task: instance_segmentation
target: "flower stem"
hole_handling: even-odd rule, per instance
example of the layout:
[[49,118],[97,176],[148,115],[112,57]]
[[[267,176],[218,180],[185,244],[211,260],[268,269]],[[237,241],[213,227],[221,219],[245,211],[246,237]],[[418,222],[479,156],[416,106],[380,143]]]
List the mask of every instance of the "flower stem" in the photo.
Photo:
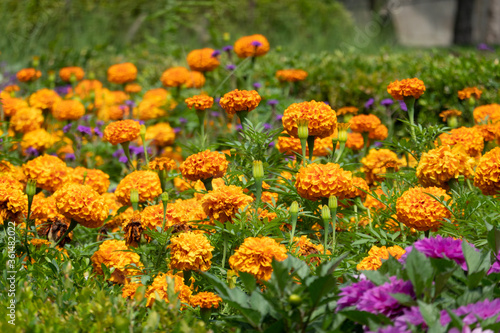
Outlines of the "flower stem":
[[129,164],[133,167],[134,171],[136,171],[136,167],[133,164],[130,156],[130,152],[129,148],[130,142],[129,141],[121,143],[121,145],[124,151],[126,157],[127,157]]
[[307,141],[307,143],[309,151],[309,160],[313,161],[312,160],[313,155],[314,147],[315,136],[308,136]]
[[413,96],[409,96],[404,98],[404,101],[406,105],[408,110],[408,114],[410,125],[410,132],[412,139],[414,143],[417,143],[415,131],[414,113],[414,109],[415,99]]

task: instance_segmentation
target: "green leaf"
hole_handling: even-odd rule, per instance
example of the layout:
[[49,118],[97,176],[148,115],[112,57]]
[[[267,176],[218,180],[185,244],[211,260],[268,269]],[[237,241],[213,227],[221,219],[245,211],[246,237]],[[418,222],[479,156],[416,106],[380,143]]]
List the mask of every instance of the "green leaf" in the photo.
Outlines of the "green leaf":
[[359,311],[349,310],[351,311],[341,311],[340,313],[346,317],[357,323],[368,326],[370,323],[387,324],[391,323],[390,319],[382,315],[376,315],[369,312]]
[[248,292],[251,293],[256,289],[256,282],[255,278],[251,274],[244,272],[240,272],[239,275],[240,278],[243,283],[243,284]]
[[429,304],[418,300],[418,306],[421,314],[426,323],[429,327],[433,326],[435,323],[439,322],[439,316],[440,312],[434,304]]
[[416,297],[420,298],[426,287],[429,291],[432,286],[433,274],[433,270],[429,259],[425,255],[420,252],[416,250],[412,250],[407,257],[406,264],[406,271],[415,291]]
[[310,294],[310,299],[314,305],[318,304],[321,298],[322,297],[326,296],[333,291],[337,283],[336,278],[332,275],[328,275],[319,277],[312,283],[307,286],[308,290]]
[[497,228],[493,228],[488,232],[487,236],[488,244],[490,248],[494,253],[495,255],[499,253],[500,251],[500,230]]
[[380,272],[378,271],[363,271],[363,274],[372,282],[377,285],[381,285],[385,283],[390,281],[388,277]]
[[401,304],[405,306],[413,306],[417,304],[416,302],[410,295],[401,293],[391,293],[390,296],[391,296],[395,299]]

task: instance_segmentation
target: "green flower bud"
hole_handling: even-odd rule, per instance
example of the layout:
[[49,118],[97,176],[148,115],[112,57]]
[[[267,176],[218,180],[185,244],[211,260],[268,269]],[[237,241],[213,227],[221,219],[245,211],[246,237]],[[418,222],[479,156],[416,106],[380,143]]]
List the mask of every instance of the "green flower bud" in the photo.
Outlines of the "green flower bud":
[[329,221],[331,218],[330,208],[328,206],[324,205],[322,208],[321,216],[324,221]]
[[296,123],[297,123],[298,129],[298,135],[299,139],[304,140],[308,138],[309,134],[308,127],[309,121],[306,119],[298,119]]
[[163,204],[166,204],[168,202],[169,196],[167,192],[163,192],[161,195],[161,200]]
[[132,204],[133,210],[138,210],[139,194],[137,189],[131,189],[130,196],[130,200]]
[[331,197],[330,195],[328,202],[328,206],[330,210],[334,210],[337,209],[338,205],[338,202],[337,197],[332,195]]
[[36,179],[29,179],[26,186],[26,194],[29,196],[34,196],[36,193],[36,183],[37,183]]
[[288,300],[291,305],[296,306],[300,305],[302,303],[302,299],[300,295],[295,294],[291,294]]
[[292,203],[290,207],[290,213],[293,214],[298,214],[299,209],[299,205],[298,205],[297,201],[296,201],[292,202]]
[[348,123],[339,123],[338,125],[337,123],[338,136],[338,138],[337,136],[339,142],[344,143],[347,141],[347,137],[348,137],[347,131],[350,126],[350,124]]
[[262,161],[256,160],[257,161],[253,161],[253,167],[252,169],[253,173],[253,177],[258,180],[260,180],[264,178],[264,170],[263,166]]
[[143,123],[140,127],[140,135],[142,139],[146,134],[146,127]]

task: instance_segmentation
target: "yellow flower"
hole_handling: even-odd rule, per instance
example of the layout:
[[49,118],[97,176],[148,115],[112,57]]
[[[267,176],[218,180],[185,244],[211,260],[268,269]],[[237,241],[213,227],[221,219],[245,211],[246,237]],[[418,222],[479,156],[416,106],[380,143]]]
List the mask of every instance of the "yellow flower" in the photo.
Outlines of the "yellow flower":
[[225,154],[217,152],[211,152],[208,150],[189,156],[180,166],[180,170],[184,178],[193,181],[202,180],[212,178],[221,178],[225,173],[229,163],[226,159]]
[[135,283],[131,282],[133,283],[126,283],[122,288],[122,297],[126,299],[131,299],[135,297],[137,290],[139,287],[143,287],[144,285],[141,283]]
[[406,97],[410,97],[411,96],[417,99],[424,93],[426,89],[423,81],[422,81],[417,78],[410,79],[406,79],[399,81],[397,80],[389,84],[387,88],[387,92],[396,100],[402,100]]
[[240,58],[255,57],[265,55],[269,51],[270,47],[268,40],[264,36],[259,34],[254,34],[256,35],[246,36],[242,37],[235,42],[234,47],[234,51],[238,56]]
[[185,99],[185,102],[190,110],[194,107],[197,110],[203,110],[211,108],[213,104],[214,100],[213,98],[207,95],[202,94],[200,95],[192,96],[192,97]]
[[366,180],[369,185],[375,182],[381,181],[385,178],[384,174],[387,172],[387,168],[393,168],[396,172],[399,168],[399,159],[395,153],[387,149],[371,149],[368,154],[368,155],[362,158],[361,162],[363,165],[361,171],[365,173]]
[[367,196],[367,192],[370,192],[369,187],[367,183],[363,178],[357,177],[353,177],[352,180],[352,186],[348,192],[347,190],[343,193],[343,197],[340,197],[340,199],[345,198],[351,198],[360,197],[363,199]]
[[35,130],[40,128],[44,120],[41,109],[37,108],[29,107],[25,107],[27,108],[22,108],[18,110],[11,118],[10,122],[10,126],[17,132],[25,133],[31,131]]
[[278,70],[275,75],[278,80],[280,81],[293,82],[302,81],[306,79],[308,75],[309,74],[305,71],[300,69],[286,69],[282,70]]
[[499,121],[500,121],[500,104],[493,103],[493,104],[484,105],[476,107],[473,112],[473,116],[476,123],[495,123]]
[[[483,137],[484,141],[487,142],[494,141],[496,137],[496,136],[500,136],[500,126],[500,122],[496,124],[489,124],[475,125],[474,128],[475,128],[480,132]],[[499,134],[497,134],[497,130],[498,132]]]
[[357,266],[357,270],[377,270],[381,267],[382,263],[382,259],[387,260],[389,257],[389,255],[396,259],[400,259],[406,252],[404,249],[396,245],[388,248],[385,246],[380,247],[374,246],[368,251],[368,256],[363,259]]
[[37,70],[34,68],[25,68],[17,72],[16,77],[20,82],[25,82],[34,81],[41,77],[41,71]]
[[119,202],[125,205],[131,205],[130,196],[131,189],[136,189],[139,194],[139,202],[143,202],[153,200],[162,193],[161,183],[157,173],[152,171],[134,171],[121,180],[116,189],[115,194]]
[[[366,199],[364,203],[364,206],[373,210],[385,209],[386,205],[381,202],[371,195],[367,195]],[[382,195],[386,196],[381,188],[377,188],[374,192],[377,196],[380,199]]]
[[[281,152],[292,156],[294,152],[300,154],[302,153],[300,139],[293,137],[285,136],[281,136],[278,138],[277,149]],[[333,143],[332,139],[336,138],[335,132],[333,135],[324,138],[316,137],[314,143],[313,156],[327,156],[332,152],[333,148]],[[306,155],[309,154],[309,150],[306,146]]]
[[295,186],[299,195],[304,198],[309,200],[316,201],[324,198],[328,198],[333,195],[339,197],[343,196],[346,192],[350,190],[352,186],[352,176],[351,172],[343,170],[338,164],[332,163],[328,163],[326,164],[311,164],[301,168],[296,176],[296,181]]
[[[102,171],[97,169],[89,169],[82,167],[76,167],[73,172],[73,181],[76,183],[88,185],[100,194],[106,193],[109,187],[110,183],[109,179],[109,175]],[[83,175],[86,173],[86,176]]]
[[434,145],[439,146],[449,145],[451,146],[455,145],[460,144],[464,147],[468,155],[475,157],[480,156],[483,150],[484,146],[484,139],[480,132],[475,128],[461,127],[456,129],[452,129],[449,134],[445,133],[441,134],[435,142]]
[[4,219],[8,219],[17,223],[22,223],[27,215],[28,202],[26,194],[19,187],[17,183],[6,181],[2,181],[0,184],[0,221],[2,225]]
[[3,97],[2,96],[1,100],[3,111],[5,116],[7,117],[11,117],[15,115],[18,110],[29,107],[28,103],[24,100],[19,98]]
[[200,292],[190,298],[190,305],[193,307],[198,307],[198,306],[203,309],[218,308],[220,303],[222,302],[222,298],[211,292]]
[[455,179],[460,175],[467,177],[471,177],[474,173],[473,168],[475,165],[475,160],[469,156],[461,145],[458,145],[452,148],[449,146],[444,146],[433,149],[423,154],[417,167],[416,174],[419,181],[423,186],[435,186],[447,189],[448,187],[448,180]]
[[125,241],[119,240],[106,240],[100,245],[98,250],[91,257],[93,268],[96,274],[103,275],[103,271],[101,265],[104,264],[108,269],[115,268],[109,280],[109,281],[121,284],[125,284],[130,276],[140,275],[140,270],[143,266],[140,260],[140,256],[136,253],[132,252],[129,247],[125,244]]
[[67,120],[76,120],[82,117],[85,113],[85,109],[84,105],[80,102],[76,100],[62,100],[55,103],[52,111],[53,117],[60,121]]
[[166,114],[165,110],[159,107],[157,101],[153,100],[143,99],[139,104],[133,111],[134,117],[144,121],[149,120],[155,119],[163,116]]
[[78,81],[82,80],[85,74],[84,70],[80,67],[75,66],[71,67],[65,67],[61,69],[60,68],[59,75],[63,81],[70,82],[72,77],[73,77]]
[[216,189],[205,194],[201,200],[202,207],[207,215],[211,218],[220,222],[224,223],[231,220],[239,210],[244,208],[254,200],[251,197],[243,193],[243,189],[237,186],[231,185],[230,186],[222,185]]
[[122,63],[120,64],[116,64],[109,67],[107,73],[107,77],[109,82],[117,84],[123,84],[135,80],[137,76],[137,69],[135,65],[131,63]]
[[177,235],[170,239],[171,243],[168,247],[170,250],[170,268],[182,271],[187,271],[191,270],[198,271],[207,271],[211,267],[212,252],[214,248],[203,234],[199,234],[191,232],[185,232]]
[[258,238],[250,237],[245,239],[243,243],[229,259],[229,263],[232,269],[239,272],[245,272],[251,274],[259,280],[268,281],[271,277],[273,270],[271,264],[273,259],[277,261],[284,261],[287,257],[287,251],[284,245],[280,244],[273,239],[268,237],[264,237]]
[[198,71],[202,72],[211,71],[218,67],[220,63],[217,56],[213,56],[215,50],[210,48],[205,48],[201,49],[192,50],[187,56],[187,62],[192,71]]
[[148,288],[145,295],[148,300],[147,305],[148,307],[152,305],[157,296],[161,299],[165,300],[165,302],[170,303],[170,301],[168,298],[168,293],[169,285],[174,284],[174,293],[176,293],[179,300],[184,303],[189,304],[189,302],[192,292],[189,286],[185,285],[182,277],[178,275],[173,275],[170,273],[160,273],[153,281],[152,285]]
[[257,91],[253,90],[252,91],[242,90],[236,89],[232,91],[225,94],[220,100],[219,104],[229,115],[233,115],[237,112],[242,111],[247,111],[249,112],[253,110],[260,104],[261,98]]
[[437,187],[430,187],[426,188],[420,187],[414,187],[403,193],[397,200],[396,206],[397,212],[397,220],[410,228],[413,228],[420,231],[424,231],[428,230],[437,231],[441,224],[444,218],[451,218],[451,212],[441,203],[429,195],[430,194],[437,198],[444,197],[444,201],[448,201],[452,198],[448,195],[447,195],[445,190]]
[[349,121],[350,127],[353,132],[363,133],[376,131],[379,126],[381,126],[381,122],[379,118],[372,114],[367,115],[359,115],[352,117]]
[[49,155],[43,155],[27,162],[23,166],[23,173],[30,179],[37,179],[37,187],[38,187],[50,192],[54,192],[66,183],[70,182],[72,179],[72,169],[66,166],[64,162],[57,157]]
[[480,90],[476,87],[467,87],[462,90],[458,91],[458,96],[461,100],[468,99],[472,97],[476,98],[474,99],[478,99],[481,97],[482,91]]
[[296,103],[291,104],[284,112],[282,120],[284,129],[292,136],[298,138],[298,128],[297,121],[300,119],[308,120],[308,126],[309,136],[319,137],[322,138],[333,135],[337,125],[337,119],[335,111],[328,105],[323,102],[317,102],[313,100],[308,102]]
[[35,108],[44,109],[51,109],[55,103],[61,100],[61,97],[54,91],[49,89],[43,88],[30,95],[29,99],[29,103],[31,107]]
[[476,169],[476,174],[474,178],[474,185],[480,189],[484,195],[496,195],[500,194],[500,147],[495,147],[484,155],[481,158]]
[[128,119],[128,120],[117,121],[109,124],[104,130],[103,137],[104,140],[109,142],[114,145],[125,142],[132,141],[138,138],[140,131],[140,125],[138,121]]

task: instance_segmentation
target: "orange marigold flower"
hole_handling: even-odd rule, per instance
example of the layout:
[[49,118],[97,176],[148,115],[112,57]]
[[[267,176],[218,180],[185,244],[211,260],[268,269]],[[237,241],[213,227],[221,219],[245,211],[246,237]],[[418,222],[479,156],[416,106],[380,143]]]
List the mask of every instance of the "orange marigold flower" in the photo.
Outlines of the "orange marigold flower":
[[106,193],[109,187],[110,183],[109,179],[109,175],[102,171],[97,169],[89,169],[82,167],[76,167],[73,172],[73,182],[88,185],[100,194]]
[[68,219],[72,219],[84,226],[88,228],[96,228],[100,227],[108,216],[109,210],[104,201],[99,194],[89,186],[73,183],[64,186],[56,191],[53,196],[55,198],[58,211]]
[[413,78],[411,79],[406,79],[399,81],[397,80],[391,83],[387,87],[387,92],[396,100],[402,100],[406,97],[413,97],[417,99],[424,93],[426,89],[423,81],[422,81],[417,78]]
[[78,81],[82,80],[85,74],[84,70],[80,67],[75,66],[71,67],[65,67],[61,69],[60,68],[59,75],[60,77],[63,81],[70,82],[73,76],[76,81]]
[[496,147],[491,150],[482,156],[478,164],[476,169],[476,173],[474,179],[474,185],[480,189],[484,195],[496,195],[500,194],[500,147]]
[[[69,226],[71,220],[68,219],[58,211],[55,196],[45,197],[42,195],[38,194],[34,196],[34,197],[31,209],[31,213],[30,217],[36,221],[36,226],[42,226],[42,230],[48,231],[48,227],[52,224],[48,220],[58,219],[64,223]],[[41,230],[39,228],[39,235]],[[40,192],[42,194],[44,193]]]
[[185,232],[177,235],[170,239],[171,243],[168,247],[170,250],[170,269],[176,269],[182,271],[187,271],[191,270],[198,271],[207,271],[211,267],[212,252],[214,248],[206,237],[205,235],[191,232]]
[[229,259],[229,263],[232,269],[239,272],[245,272],[251,274],[259,280],[268,281],[271,277],[273,270],[271,264],[273,259],[277,261],[284,261],[287,257],[287,251],[284,245],[280,244],[273,239],[268,237],[264,237],[258,238],[250,237],[245,239],[243,243]]
[[220,63],[217,56],[214,54],[215,50],[210,48],[205,48],[201,49],[192,50],[187,56],[187,62],[191,70],[196,71],[202,72],[211,71],[218,67]]
[[220,105],[229,115],[233,115],[237,112],[242,111],[247,111],[249,112],[253,110],[260,104],[261,98],[257,91],[253,90],[252,91],[242,90],[236,89],[232,91],[225,94],[220,100]]
[[180,170],[184,178],[193,181],[202,180],[212,178],[221,178],[225,173],[229,163],[226,159],[225,155],[218,152],[212,152],[208,150],[190,156],[180,165]]
[[[487,142],[494,141],[496,137],[496,136],[500,136],[500,122],[497,124],[491,124],[475,125],[474,128],[475,128],[480,132],[483,137],[484,141]],[[498,130],[498,135],[497,133]]]
[[190,71],[187,80],[185,83],[186,88],[199,88],[203,87],[206,81],[205,77],[202,72],[194,71]]
[[493,104],[484,105],[476,107],[473,112],[473,116],[476,123],[495,123],[499,121],[500,121],[500,104],[493,103]]
[[143,287],[144,285],[141,283],[126,283],[122,288],[122,297],[126,299],[131,299],[135,297],[137,290],[139,287]]
[[24,133],[35,130],[40,128],[44,120],[41,109],[37,108],[29,107],[19,109],[11,118],[10,121],[10,125],[16,132],[20,132]]
[[396,172],[399,168],[399,159],[395,153],[387,149],[371,149],[368,154],[368,155],[362,158],[361,162],[364,166],[360,170],[365,173],[367,183],[371,184],[378,181],[382,181],[386,177],[383,175],[387,172],[387,168],[393,168]]
[[473,157],[477,157],[481,155],[484,147],[484,139],[480,132],[475,128],[461,127],[456,129],[452,129],[449,134],[447,133],[442,133],[434,143],[436,146],[447,145],[453,146],[454,145],[461,144],[465,149],[468,154]]
[[9,162],[5,160],[0,160],[0,173],[6,174],[11,176],[20,182],[25,185],[27,181],[26,175],[24,173],[22,167],[13,165]]
[[21,142],[21,147],[23,152],[30,147],[35,149],[39,152],[43,152],[47,149],[51,147],[54,142],[52,135],[44,129],[40,128],[35,130],[28,132],[24,134]]
[[476,87],[467,87],[462,90],[458,91],[458,96],[461,100],[468,99],[472,97],[476,98],[474,99],[478,99],[481,97],[482,91],[480,90]]
[[357,132],[348,133],[346,144],[346,147],[353,150],[361,150],[364,146],[364,140],[362,134]]
[[14,85],[8,85],[2,90],[5,92],[10,93],[20,91],[20,87],[18,85],[12,84]]
[[235,42],[234,47],[234,52],[241,58],[255,57],[265,55],[269,51],[270,47],[268,40],[264,36],[259,34],[247,36],[242,37]]
[[374,140],[382,141],[386,139],[388,136],[388,129],[385,125],[381,124],[380,124],[373,130],[369,132],[368,138]]
[[63,185],[71,181],[72,177],[72,169],[66,166],[65,162],[57,157],[49,155],[43,155],[27,162],[23,166],[23,173],[30,179],[37,179],[37,187],[53,193]]
[[389,257],[389,255],[396,259],[400,259],[406,252],[405,250],[397,245],[387,248],[384,246],[380,247],[374,246],[368,251],[368,256],[363,259],[357,266],[357,270],[377,270],[381,267],[382,263],[382,259],[387,260]]
[[198,95],[185,99],[185,102],[190,110],[194,107],[197,110],[204,110],[208,109],[212,107],[214,101],[213,97],[203,94],[199,95]]
[[6,219],[10,220],[16,223],[20,223],[24,221],[27,215],[28,206],[28,202],[26,194],[14,183],[4,181],[0,183],[0,224],[3,224],[3,220]]
[[380,119],[376,116],[372,114],[368,114],[370,115],[359,115],[352,117],[349,121],[350,127],[353,132],[363,133],[366,132],[372,132],[376,130],[381,124],[381,123]]
[[60,121],[67,120],[76,120],[82,117],[85,113],[85,109],[84,105],[80,102],[76,100],[62,100],[54,104],[52,111],[53,117]]
[[[316,265],[320,264],[321,260],[319,256],[313,256],[319,254],[324,254],[324,248],[322,244],[316,244],[312,243],[310,239],[306,238],[308,237],[304,235],[299,238],[294,236],[293,243],[294,253],[296,253],[299,257],[303,257],[308,263],[312,263]],[[330,251],[327,251],[327,254],[331,254]]]
[[222,298],[212,292],[200,292],[190,298],[190,305],[193,307],[199,307],[203,309],[209,309],[213,308],[217,309],[222,301]]
[[16,77],[20,82],[25,82],[34,81],[41,77],[41,71],[37,70],[34,68],[25,68],[17,72]]
[[300,69],[286,69],[282,70],[278,70],[275,75],[278,80],[280,81],[293,82],[302,81],[306,79],[308,75],[309,74],[305,71]]
[[96,80],[83,80],[78,83],[78,84],[75,89],[75,94],[79,96],[79,97],[83,99],[89,97],[91,93],[95,93],[97,91],[102,89],[102,84],[100,81]]
[[416,171],[416,174],[419,181],[423,186],[435,186],[448,189],[448,181],[455,179],[460,175],[467,177],[471,177],[474,173],[473,169],[475,165],[475,160],[467,154],[464,148],[460,145],[451,148],[450,146],[443,146],[430,150],[422,155]]
[[164,116],[166,113],[166,111],[158,106],[158,103],[154,100],[149,100],[145,99],[140,102],[137,108],[134,108],[133,113],[135,117],[145,121],[155,119]]
[[397,220],[410,228],[413,228],[420,231],[426,231],[428,230],[437,231],[440,226],[443,219],[451,217],[451,212],[442,204],[431,196],[432,195],[437,198],[444,197],[444,201],[448,201],[452,198],[448,195],[447,195],[445,190],[437,187],[430,187],[426,188],[420,187],[414,187],[403,193],[397,200],[396,206],[397,214]]
[[61,97],[54,91],[49,89],[43,88],[30,95],[29,99],[29,103],[31,107],[42,109],[51,109],[55,103],[61,100]]
[[359,197],[363,199],[367,196],[367,192],[371,192],[367,183],[363,178],[357,177],[353,177],[352,180],[352,186],[349,191],[345,191],[342,198],[352,198]]
[[322,138],[327,137],[333,134],[337,125],[337,119],[335,111],[328,105],[323,102],[317,102],[313,100],[308,102],[296,103],[291,104],[284,112],[282,120],[284,129],[292,136],[298,138],[298,128],[297,121],[300,119],[304,119],[308,120],[308,124],[309,136],[313,136]]
[[227,221],[231,221],[238,211],[238,210],[243,209],[253,201],[252,197],[244,194],[242,188],[237,186],[231,185],[229,186],[223,185],[213,190],[204,195],[201,201],[202,206],[206,214],[211,218],[220,222],[224,223]]
[[174,285],[174,291],[177,295],[178,299],[182,302],[188,304],[192,293],[192,291],[189,286],[185,285],[182,277],[178,275],[173,275],[169,273],[160,273],[153,281],[152,285],[148,288],[145,295],[148,300],[147,305],[148,307],[152,305],[157,296],[169,304],[168,293],[169,285]]
[[109,142],[114,145],[125,142],[132,141],[138,138],[140,131],[140,125],[138,121],[128,119],[128,120],[117,121],[109,124],[107,126],[104,130],[103,137],[104,140]]
[[135,80],[137,76],[138,70],[134,64],[128,62],[128,63],[115,64],[109,67],[107,73],[107,78],[109,82],[119,84],[123,84]]
[[164,170],[168,171],[173,170],[177,168],[177,166],[176,162],[172,159],[168,157],[157,157],[150,161],[149,164],[149,168],[156,171],[160,170],[160,171]]
[[162,83],[165,87],[177,87],[181,86],[187,82],[189,78],[190,73],[188,69],[184,67],[174,67],[170,68],[163,72],[160,79]]
[[126,85],[124,89],[126,93],[139,93],[142,89],[142,88],[139,84],[135,83],[130,83]]
[[162,193],[161,183],[157,173],[152,171],[134,171],[121,180],[116,189],[115,194],[119,202],[125,205],[131,205],[130,196],[131,189],[136,189],[139,194],[139,202],[143,202],[155,199],[157,197]]
[[[385,209],[386,205],[384,204],[373,196],[374,195],[368,194],[365,201],[364,206],[373,210]],[[377,188],[374,192],[371,192],[376,194],[378,198],[381,198],[382,196],[386,197],[386,196],[381,188]]]
[[[171,127],[169,123],[163,122],[147,127],[145,137],[146,141],[151,140],[150,144],[158,147],[162,147],[173,144],[175,139],[175,130]],[[139,136],[138,141],[141,146],[142,144],[142,140]]]
[[340,108],[336,111],[337,115],[338,116],[342,115],[351,114],[356,115],[357,114],[359,110],[357,107],[351,106],[348,106]]
[[7,117],[11,117],[15,115],[18,110],[29,107],[28,103],[24,100],[19,98],[3,97],[2,96],[1,100],[3,111],[5,116]]
[[440,113],[439,115],[442,119],[442,120],[446,122],[449,117],[457,117],[461,116],[462,112],[454,109],[450,110],[447,110]]
[[102,264],[104,264],[108,269],[115,268],[110,278],[109,281],[121,284],[125,284],[129,278],[140,274],[140,270],[143,266],[140,260],[140,256],[128,247],[123,240],[106,240],[100,245],[98,250],[91,257],[93,268],[96,274],[103,275]]
[[300,169],[296,176],[295,186],[299,195],[304,198],[314,201],[324,198],[328,198],[333,195],[337,197],[341,197],[352,188],[352,176],[351,172],[343,170],[338,164],[332,163],[328,163],[326,164],[310,164]]

